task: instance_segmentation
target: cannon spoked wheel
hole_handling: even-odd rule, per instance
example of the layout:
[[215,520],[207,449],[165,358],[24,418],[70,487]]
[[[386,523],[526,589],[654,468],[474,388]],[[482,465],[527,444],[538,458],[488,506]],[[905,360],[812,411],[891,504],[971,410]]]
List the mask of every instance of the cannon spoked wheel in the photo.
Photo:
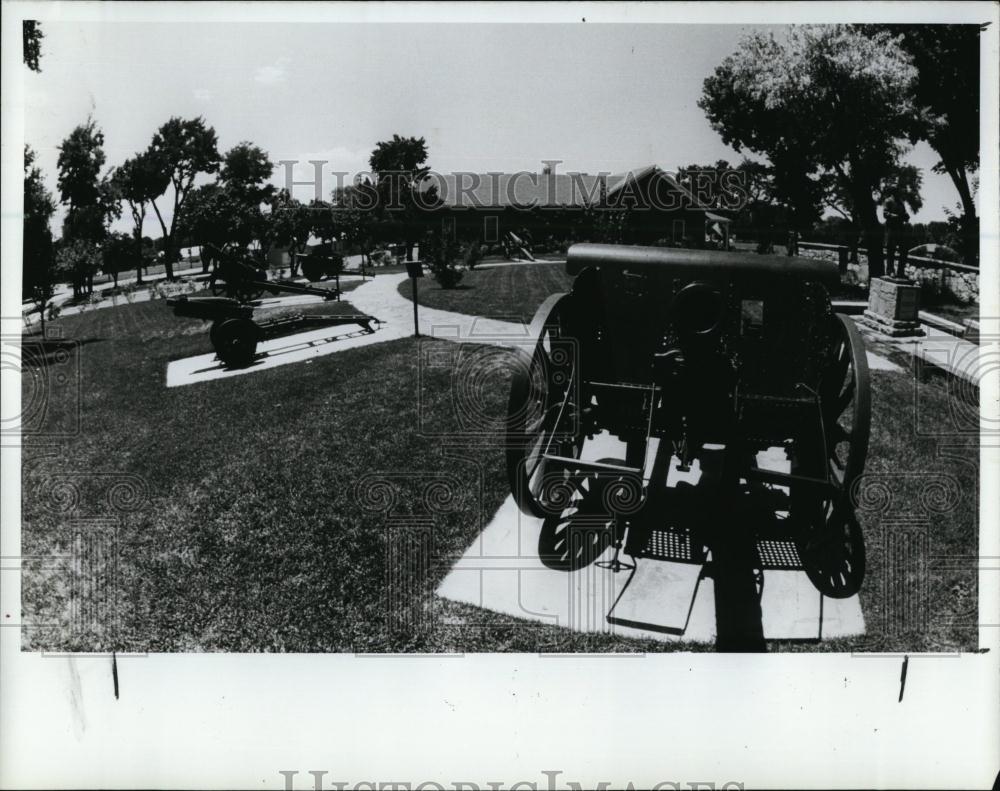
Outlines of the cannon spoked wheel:
[[820,396],[827,457],[823,462],[833,485],[832,496],[821,498],[811,506],[800,545],[806,573],[820,592],[833,598],[846,598],[858,592],[865,573],[865,557],[863,536],[850,501],[851,486],[863,472],[869,442],[871,409],[870,378],[863,341],[852,320],[846,316],[834,315],[833,352],[820,384]]
[[228,287],[225,281],[217,273],[213,273],[210,277],[209,282],[209,287],[213,296],[225,296],[227,292]]
[[257,344],[259,337],[259,328],[252,320],[241,318],[233,318],[225,320],[213,327],[212,338],[213,344],[218,357],[229,368],[241,368],[250,365],[255,357]]
[[616,523],[614,516],[608,513],[600,489],[593,480],[572,481],[574,491],[568,495],[562,514],[546,516],[541,527],[538,543],[539,558],[546,567],[561,571],[572,571],[585,567],[598,559],[614,539]]
[[519,355],[508,402],[506,467],[513,496],[521,511],[540,517],[558,516],[570,503],[578,486],[563,466],[552,463],[549,457],[578,458],[584,441],[577,399],[579,372],[577,347],[567,331],[567,319],[573,307],[573,295],[554,294],[538,308],[530,328],[531,353],[525,350]]
[[[248,303],[260,298],[265,292],[264,288],[255,284],[251,281],[242,281],[234,284],[232,291],[232,296],[243,303]],[[267,280],[267,275],[266,270],[258,269],[255,276],[259,280]]]

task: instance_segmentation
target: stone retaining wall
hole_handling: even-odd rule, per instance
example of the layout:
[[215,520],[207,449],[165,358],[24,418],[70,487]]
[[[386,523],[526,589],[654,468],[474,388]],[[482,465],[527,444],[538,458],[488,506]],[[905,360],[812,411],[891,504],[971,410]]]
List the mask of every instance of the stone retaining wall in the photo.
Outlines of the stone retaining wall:
[[[964,303],[978,303],[979,295],[979,272],[953,268],[942,262],[910,256],[907,263],[907,275],[928,289],[949,294],[958,301]],[[839,254],[837,246],[800,243],[799,256],[839,262]],[[859,264],[848,264],[847,283],[866,283],[868,279],[868,267],[866,251],[860,250],[858,256]]]

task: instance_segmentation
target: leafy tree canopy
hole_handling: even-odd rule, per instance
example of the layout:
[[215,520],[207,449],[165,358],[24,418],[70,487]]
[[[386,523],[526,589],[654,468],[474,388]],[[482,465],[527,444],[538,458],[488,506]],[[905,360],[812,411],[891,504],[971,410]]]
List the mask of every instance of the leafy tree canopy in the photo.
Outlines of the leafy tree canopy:
[[69,204],[71,212],[75,207],[91,206],[97,203],[100,190],[100,172],[106,160],[106,156],[103,149],[104,135],[91,117],[87,122],[76,127],[59,147],[59,155],[57,165],[59,171],[58,180],[61,201]]
[[42,32],[40,23],[36,20],[22,20],[22,27],[23,49],[23,60],[29,69],[36,72],[40,72],[41,42],[44,36]]
[[776,189],[789,199],[798,194],[803,201],[829,175],[836,179],[843,194],[849,196],[852,215],[864,226],[874,274],[881,274],[880,230],[875,201],[879,185],[898,176],[901,156],[919,133],[914,98],[917,71],[910,58],[886,30],[869,35],[847,25],[795,26],[781,42],[771,34],[754,33],[742,40],[735,53],[726,58],[705,81],[699,105],[725,142],[739,151],[745,149],[764,155],[773,167]]
[[220,157],[217,148],[217,136],[214,128],[207,126],[202,117],[186,120],[178,117],[172,117],[160,127],[153,137],[148,154],[156,163],[164,178],[172,184],[176,192],[182,196],[190,189],[196,176],[200,173],[215,173],[219,168]]
[[266,151],[248,142],[244,141],[235,146],[223,155],[219,179],[220,183],[233,191],[235,195],[249,204],[259,204],[268,200],[274,193],[274,186],[267,183],[275,168]]

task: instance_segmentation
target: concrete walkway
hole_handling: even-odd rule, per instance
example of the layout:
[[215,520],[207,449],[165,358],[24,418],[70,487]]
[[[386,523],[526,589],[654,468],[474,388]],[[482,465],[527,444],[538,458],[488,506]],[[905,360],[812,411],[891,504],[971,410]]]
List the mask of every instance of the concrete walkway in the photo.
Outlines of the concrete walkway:
[[[378,275],[346,294],[345,298],[361,312],[382,320],[382,326],[373,334],[357,334],[342,327],[327,328],[268,341],[258,346],[263,356],[251,366],[241,369],[228,369],[222,366],[211,353],[169,363],[167,375],[167,386],[171,387],[242,375],[373,344],[412,336],[414,330],[413,303],[399,293],[398,287],[408,276],[404,273]],[[422,336],[452,341],[502,346],[510,348],[523,347],[529,342],[527,324],[502,321],[420,306],[418,310],[420,332]],[[900,371],[904,370],[885,357],[868,351],[868,363],[873,371]],[[272,301],[274,307],[308,304],[309,298],[287,297]],[[499,263],[492,266],[518,266],[520,262]]]
[[[437,596],[525,619],[579,631],[672,642],[714,642],[717,636],[718,604],[713,576],[706,567],[696,551],[684,552],[685,529],[671,523],[670,513],[660,517],[669,549],[658,557],[634,558],[623,555],[622,560],[635,564],[634,570],[608,567],[615,551],[610,546],[590,563],[571,572],[545,565],[539,557],[540,540],[547,529],[543,520],[523,514],[509,495],[494,516],[436,589]],[[817,640],[865,634],[865,622],[857,594],[840,600],[823,596],[807,577],[792,538],[772,536],[757,542],[762,571],[761,624],[764,640]],[[674,488],[682,481],[691,486],[713,485],[718,474],[720,451],[706,448],[689,472],[677,472],[678,459],[672,456],[667,481],[658,483],[645,476],[646,486]],[[584,442],[582,458],[623,461],[624,445],[605,433]],[[782,448],[760,453],[756,462],[763,468],[789,472],[789,462]],[[652,439],[650,453],[655,457],[659,440]]]
[[[413,303],[398,293],[398,286],[406,277],[405,273],[379,275],[344,296],[359,312],[381,319],[382,325],[373,333],[358,332],[357,327],[345,326],[329,327],[266,341],[258,345],[259,358],[246,368],[230,369],[222,365],[213,352],[170,362],[166,374],[166,387],[174,387],[249,374],[293,363],[308,363],[316,358],[368,345],[410,337],[413,333]],[[419,308],[420,331],[423,336],[455,341],[508,346],[525,345],[529,329],[524,325],[427,308]],[[320,298],[304,296],[265,300],[260,303],[262,308],[275,307],[306,306],[311,302],[321,302]]]
[[865,340],[870,361],[873,354],[872,349],[878,350],[884,359],[894,351],[902,352],[979,387],[984,377],[991,374],[995,376],[1000,368],[1000,319],[984,320],[979,345],[924,323],[920,323],[925,336],[912,338],[892,338],[875,331],[860,322],[856,322]]
[[[208,285],[207,276],[183,283],[165,283],[165,275],[144,276],[143,284],[138,289],[127,296],[120,294],[104,297],[97,303],[85,302],[60,309],[60,317],[76,315],[90,311],[150,301],[156,298],[148,288],[154,285],[166,285],[166,295],[191,293],[191,286],[195,285],[195,290],[201,290]],[[72,298],[72,288],[64,287],[49,303],[60,307]],[[22,314],[25,326],[29,327],[37,323],[39,317],[37,312],[27,313],[34,306],[22,304]],[[195,269],[184,270],[175,272],[175,276],[182,277],[199,276],[203,274],[200,266]],[[340,277],[341,284],[364,280],[363,276],[347,274]],[[94,294],[100,296],[100,292],[111,290],[115,286],[111,283],[95,285]],[[136,281],[132,279],[120,279],[119,286],[129,285]],[[308,283],[303,277],[294,282]],[[308,301],[320,301],[309,296]]]

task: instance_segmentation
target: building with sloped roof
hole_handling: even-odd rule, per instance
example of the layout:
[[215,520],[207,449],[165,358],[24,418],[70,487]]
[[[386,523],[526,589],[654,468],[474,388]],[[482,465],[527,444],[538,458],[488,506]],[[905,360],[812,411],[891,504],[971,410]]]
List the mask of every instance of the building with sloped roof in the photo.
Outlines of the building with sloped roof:
[[717,210],[706,207],[668,172],[652,165],[618,174],[503,172],[430,174],[422,186],[429,206],[436,205],[443,224],[463,239],[475,239],[488,244],[498,242],[508,231],[538,240],[548,235],[557,240],[586,237],[603,222],[608,234],[623,243],[648,244],[657,243],[684,246],[728,246],[730,219]]

